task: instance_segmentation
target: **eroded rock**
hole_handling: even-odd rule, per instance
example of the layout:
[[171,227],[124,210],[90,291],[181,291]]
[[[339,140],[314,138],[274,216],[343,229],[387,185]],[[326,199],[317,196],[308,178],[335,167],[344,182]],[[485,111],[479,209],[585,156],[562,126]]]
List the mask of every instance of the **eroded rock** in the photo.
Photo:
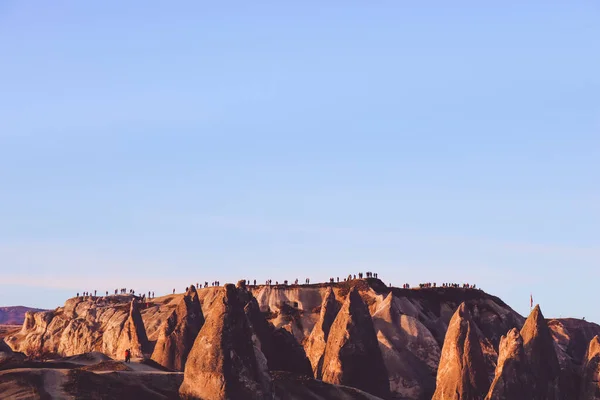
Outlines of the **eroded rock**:
[[582,367],[582,373],[580,393],[580,400],[600,400],[600,338],[596,335],[590,342],[587,352],[584,358],[584,363]]
[[368,308],[361,298],[357,290],[353,287],[332,324],[327,340],[322,368],[322,380],[330,383],[350,386],[363,390],[376,396],[387,398],[389,394],[389,385],[388,376]]
[[484,398],[489,388],[490,384],[487,373],[487,368],[476,327],[466,306],[463,302],[455,313],[450,322],[442,350],[436,381],[436,390],[432,399],[437,400],[479,400]]
[[151,351],[143,321],[140,312],[138,303],[134,300],[131,300],[129,315],[125,322],[119,336],[116,353],[119,355],[124,355],[125,351],[129,348],[132,357],[142,358]]
[[532,375],[532,400],[558,400],[560,397],[559,380],[560,374],[560,366],[555,349],[555,345],[549,329],[538,304],[532,311],[525,323],[520,333],[523,339],[523,346],[529,369]]
[[518,330],[514,328],[501,338],[499,349],[499,357],[494,380],[491,386],[486,400],[529,400],[533,397],[531,391],[532,385],[531,378],[531,373],[525,355],[523,344],[523,340]]
[[381,304],[373,316],[373,322],[388,375],[391,393],[403,399],[431,399],[435,389],[435,377],[441,352],[436,340],[426,327],[417,319],[402,312],[403,306],[395,296],[390,292]]
[[310,361],[314,375],[317,379],[322,379],[322,368],[323,358],[330,329],[337,315],[339,308],[335,295],[331,287],[329,287],[325,295],[321,306],[320,315],[318,320],[306,342],[305,346],[306,354]]
[[180,394],[183,398],[190,399],[216,400],[235,399],[263,400],[271,397],[271,379],[267,369],[266,360],[260,351],[252,344],[252,332],[237,290],[234,285],[228,284],[221,291],[213,303],[211,311],[199,333],[189,355],[185,368],[183,383],[180,388]]
[[204,323],[204,317],[195,287],[192,284],[188,289],[176,308],[161,327],[155,347],[151,358],[160,364],[166,367],[174,370],[183,371],[189,353],[200,330]]

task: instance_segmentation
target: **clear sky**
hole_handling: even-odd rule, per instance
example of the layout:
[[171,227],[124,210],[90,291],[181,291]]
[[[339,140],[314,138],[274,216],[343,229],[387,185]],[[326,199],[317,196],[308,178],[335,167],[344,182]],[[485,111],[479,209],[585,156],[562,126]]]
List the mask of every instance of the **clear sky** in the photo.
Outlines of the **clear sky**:
[[0,5],[0,305],[25,305],[55,308],[77,292],[125,287],[160,294],[200,281],[234,282],[240,279],[321,281],[369,269],[391,284],[450,281],[475,283],[526,315],[531,292],[547,317],[572,316],[600,322],[597,293],[600,281],[600,5],[597,0],[549,1],[302,1],[157,2],[153,1],[4,1]]

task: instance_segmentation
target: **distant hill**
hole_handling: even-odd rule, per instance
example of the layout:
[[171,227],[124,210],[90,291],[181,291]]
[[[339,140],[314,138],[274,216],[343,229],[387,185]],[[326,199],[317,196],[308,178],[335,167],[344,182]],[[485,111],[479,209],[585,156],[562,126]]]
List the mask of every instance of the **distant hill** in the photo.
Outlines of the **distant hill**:
[[13,306],[11,307],[0,307],[0,324],[11,325],[19,325],[23,324],[26,312],[29,311],[37,312],[39,311],[43,311],[45,310],[35,308],[31,308],[22,306]]

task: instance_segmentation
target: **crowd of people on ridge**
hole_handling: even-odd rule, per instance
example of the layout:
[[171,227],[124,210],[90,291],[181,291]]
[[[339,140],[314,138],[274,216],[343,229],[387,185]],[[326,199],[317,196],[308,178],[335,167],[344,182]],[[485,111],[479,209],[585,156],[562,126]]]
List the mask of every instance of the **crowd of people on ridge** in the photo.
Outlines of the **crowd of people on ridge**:
[[476,285],[474,284],[465,283],[461,284],[453,283],[443,283],[439,286],[437,286],[436,282],[431,283],[427,282],[429,283],[421,283],[419,284],[419,288],[434,288],[438,287],[446,288],[461,288],[472,289],[476,289]]
[[[133,289],[122,288],[114,290],[114,295],[120,294],[124,295],[128,294],[133,296],[137,301],[145,302],[155,298],[155,291],[150,291],[136,296],[136,291]],[[467,283],[460,284],[454,283],[443,283],[439,285],[435,282],[428,282],[417,285],[420,289],[441,287],[442,288],[454,288],[477,289],[476,285]],[[360,272],[356,274],[350,274],[345,278],[343,278],[341,282],[345,282],[358,279],[373,278],[378,279],[378,273],[370,272]],[[221,286],[220,281],[214,281],[210,283],[206,280],[203,284],[198,282],[196,283],[195,288],[198,289],[212,287],[217,287]],[[282,285],[287,286],[291,285],[296,286],[300,284],[297,278],[291,283],[287,280],[282,281]],[[97,298],[97,290],[93,290],[93,295],[87,291],[82,292],[82,297],[93,297]],[[255,278],[252,282],[250,279],[241,281],[246,285],[257,287],[257,281]],[[340,283],[340,278],[329,277],[329,284]],[[271,278],[265,281],[265,286],[272,286],[273,282]],[[411,289],[411,285],[407,283],[402,285],[402,289]],[[310,285],[310,278],[306,278],[304,284]],[[172,294],[174,295],[177,291],[173,287]],[[280,285],[279,281],[275,281],[275,285]],[[107,290],[104,294],[108,297],[109,293]],[[80,297],[79,291],[76,297]],[[388,286],[392,287],[391,282]],[[184,292],[188,290],[187,286]]]

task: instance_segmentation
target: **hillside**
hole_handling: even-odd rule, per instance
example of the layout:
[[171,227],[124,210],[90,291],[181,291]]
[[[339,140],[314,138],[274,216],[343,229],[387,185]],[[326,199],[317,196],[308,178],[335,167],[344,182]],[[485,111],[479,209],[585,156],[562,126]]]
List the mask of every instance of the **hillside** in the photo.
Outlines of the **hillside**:
[[11,307],[0,307],[0,325],[19,325],[23,324],[25,317],[27,311],[34,312],[45,311],[41,309],[32,308],[21,306],[13,306]]

